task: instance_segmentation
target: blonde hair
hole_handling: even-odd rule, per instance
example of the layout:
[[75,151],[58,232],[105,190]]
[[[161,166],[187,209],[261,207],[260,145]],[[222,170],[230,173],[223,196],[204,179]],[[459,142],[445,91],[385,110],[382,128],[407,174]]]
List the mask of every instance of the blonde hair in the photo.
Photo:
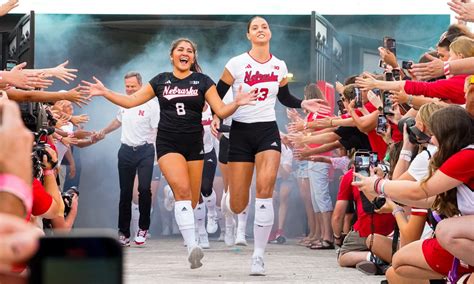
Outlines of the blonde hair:
[[450,51],[453,51],[455,54],[464,56],[463,57],[463,58],[474,57],[474,40],[466,36],[460,36],[454,41],[450,44]]
[[422,105],[418,111],[421,120],[423,124],[427,127],[428,127],[431,115],[436,111],[445,107],[444,106],[433,102],[432,102],[430,103],[429,103]]

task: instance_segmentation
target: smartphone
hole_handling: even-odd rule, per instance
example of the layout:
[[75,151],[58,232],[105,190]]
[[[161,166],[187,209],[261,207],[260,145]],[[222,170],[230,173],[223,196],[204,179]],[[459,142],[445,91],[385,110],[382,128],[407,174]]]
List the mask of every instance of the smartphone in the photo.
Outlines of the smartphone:
[[377,125],[376,130],[376,131],[378,134],[382,134],[386,132],[387,131],[386,122],[387,124],[387,119],[384,115],[380,114],[378,117]]
[[[367,177],[369,176],[370,172],[370,153],[368,152],[362,151],[358,151],[355,153],[354,162],[355,172]],[[358,177],[357,179],[356,177],[355,181],[359,181]]]
[[383,114],[384,116],[389,115],[394,115],[393,110],[393,103],[389,96],[392,94],[388,92],[384,92],[383,95]]
[[[385,72],[385,81],[392,81],[396,80],[394,78],[394,73],[392,72]],[[394,71],[393,69],[392,71]]]
[[361,108],[363,106],[362,101],[362,97],[361,90],[359,88],[355,87],[354,89],[355,99],[355,103],[354,107],[357,108]]
[[381,59],[379,61],[379,67],[385,69],[387,68],[387,64]]
[[347,113],[347,110],[346,112],[345,107],[342,100],[338,100],[337,103],[340,113],[343,114]]
[[6,71],[9,71],[13,69],[18,63],[16,60],[9,59],[11,60],[7,60],[6,63]]
[[381,92],[380,89],[376,88],[371,90],[373,91],[372,92],[378,96],[380,97],[381,96]]
[[378,153],[376,152],[369,152],[370,154],[370,166],[375,167],[379,166],[378,165]]
[[400,81],[401,79],[401,75],[400,70],[396,69],[393,69],[392,71],[393,79],[396,81]]
[[413,62],[411,61],[402,61],[402,67],[403,69],[407,69],[407,70],[412,68],[412,66]]
[[385,36],[383,39],[383,47],[389,50],[396,55],[396,41],[395,39],[391,37]]
[[39,248],[36,254],[31,260],[29,264],[30,268],[30,278],[29,283],[42,284],[71,284],[88,283],[119,284],[123,283],[123,255],[122,248],[118,241],[109,232],[108,234],[93,232],[86,230],[82,233],[74,232],[67,235],[59,235],[44,237],[39,240]]

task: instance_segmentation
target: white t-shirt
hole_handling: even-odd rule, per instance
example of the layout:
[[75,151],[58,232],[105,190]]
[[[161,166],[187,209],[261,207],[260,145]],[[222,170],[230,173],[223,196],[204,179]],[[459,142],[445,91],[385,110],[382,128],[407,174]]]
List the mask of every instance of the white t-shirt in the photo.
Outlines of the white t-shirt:
[[202,114],[202,123],[204,131],[203,135],[204,153],[208,153],[211,152],[214,147],[213,139],[214,139],[213,135],[211,133],[210,124],[211,126],[212,118],[212,113],[210,107],[208,106],[206,110]]
[[242,92],[249,92],[257,87],[259,96],[255,105],[247,105],[239,107],[233,115],[233,120],[245,123],[276,121],[275,106],[280,82],[285,78],[288,73],[286,63],[272,55],[267,62],[261,63],[252,58],[248,53],[244,53],[229,60],[225,67],[230,73],[234,79],[232,89],[233,95],[237,94],[238,90],[242,85]]
[[[63,159],[68,149],[69,148],[60,141],[57,141],[55,144],[58,156],[58,165],[61,165]],[[70,122],[68,122],[60,128],[62,130],[68,133],[72,133],[74,131],[73,129],[74,127],[72,123]]]
[[[417,181],[421,181],[424,177],[428,175],[429,169],[429,165],[430,157],[434,157],[432,156],[438,151],[437,147],[431,144],[427,144],[427,149],[419,153],[413,160],[410,165],[408,169],[408,173]],[[426,152],[429,151],[430,155]]]
[[121,142],[129,146],[138,146],[147,143],[153,144],[155,143],[160,114],[160,110],[157,98],[154,98],[149,101],[141,105],[128,109],[120,108],[116,118],[122,123]]

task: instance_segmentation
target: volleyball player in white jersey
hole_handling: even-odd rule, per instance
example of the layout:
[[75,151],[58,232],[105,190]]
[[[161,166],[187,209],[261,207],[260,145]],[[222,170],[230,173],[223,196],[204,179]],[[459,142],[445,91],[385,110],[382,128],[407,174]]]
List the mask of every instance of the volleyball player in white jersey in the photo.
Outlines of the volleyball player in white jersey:
[[251,275],[265,275],[263,259],[264,252],[274,220],[272,194],[280,162],[281,143],[274,110],[277,96],[282,105],[293,108],[305,108],[312,112],[317,112],[321,106],[318,100],[303,101],[294,97],[288,92],[287,69],[285,62],[277,58],[270,53],[270,45],[271,33],[268,23],[261,17],[254,17],[248,22],[247,37],[252,45],[250,51],[233,58],[227,63],[217,87],[220,96],[223,97],[231,85],[234,95],[241,85],[246,92],[257,89],[259,96],[256,105],[240,107],[234,114],[230,132],[228,165],[229,169],[230,201],[229,200],[230,209],[235,213],[240,213],[247,207],[249,199],[249,189],[254,169],[256,166],[256,193],[254,231],[254,250],[251,267]]

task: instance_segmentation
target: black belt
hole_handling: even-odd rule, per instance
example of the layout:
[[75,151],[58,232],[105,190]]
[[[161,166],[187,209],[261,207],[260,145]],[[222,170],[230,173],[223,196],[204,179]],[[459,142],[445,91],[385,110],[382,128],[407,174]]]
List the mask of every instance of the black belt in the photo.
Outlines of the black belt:
[[124,146],[133,150],[133,151],[137,151],[150,145],[153,145],[150,143],[146,143],[141,145],[135,146],[130,146],[126,144],[121,144]]

